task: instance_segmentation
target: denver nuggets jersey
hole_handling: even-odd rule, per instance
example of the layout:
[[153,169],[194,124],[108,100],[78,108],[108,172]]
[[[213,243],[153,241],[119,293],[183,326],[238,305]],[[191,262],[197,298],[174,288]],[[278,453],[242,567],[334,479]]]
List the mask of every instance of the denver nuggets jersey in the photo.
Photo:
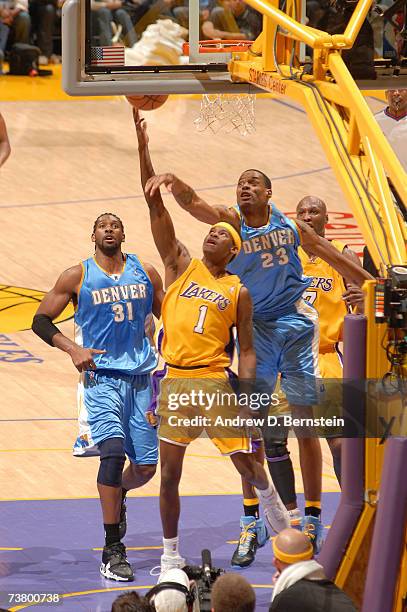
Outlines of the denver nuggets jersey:
[[104,349],[107,353],[94,355],[93,359],[98,369],[119,371],[131,375],[148,373],[156,367],[157,363],[156,353],[145,334],[145,319],[152,312],[153,286],[139,259],[133,254],[127,255],[121,275],[110,275],[101,268],[93,257],[82,262],[83,276],[78,298],[78,304],[75,314],[75,340],[79,345],[89,348]]
[[[312,282],[305,293],[304,298],[315,307],[319,314],[320,338],[320,351],[323,351],[331,347],[342,339],[343,320],[348,311],[345,303],[342,299],[342,295],[346,290],[343,277],[325,261],[319,258],[312,261],[303,249],[299,249],[299,253],[305,274],[312,277]],[[342,252],[345,247],[341,242],[334,240],[330,242],[338,251]]]
[[229,275],[216,279],[199,259],[192,259],[187,269],[167,290],[162,306],[162,319],[164,331],[161,352],[166,362],[179,367],[194,367],[206,365],[223,368],[230,365],[230,358],[226,352],[226,347],[230,341],[231,328],[236,324],[238,299],[241,286],[240,279],[234,275]]
[[279,211],[273,204],[270,208],[269,220],[267,224],[258,228],[247,226],[237,205],[237,210],[241,220],[242,249],[235,259],[229,263],[227,269],[234,274],[238,275],[251,294],[254,310],[254,317],[261,319],[275,319],[294,310],[294,305],[301,297],[304,291],[312,281],[304,276],[298,252],[300,241],[299,231],[295,223]]

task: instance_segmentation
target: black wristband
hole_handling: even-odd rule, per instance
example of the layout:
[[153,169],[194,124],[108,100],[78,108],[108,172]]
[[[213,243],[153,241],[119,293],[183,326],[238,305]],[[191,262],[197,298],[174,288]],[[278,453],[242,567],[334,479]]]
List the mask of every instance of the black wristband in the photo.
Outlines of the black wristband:
[[33,319],[32,330],[43,340],[51,346],[54,346],[52,340],[55,335],[61,332],[53,323],[50,317],[44,314],[36,314]]

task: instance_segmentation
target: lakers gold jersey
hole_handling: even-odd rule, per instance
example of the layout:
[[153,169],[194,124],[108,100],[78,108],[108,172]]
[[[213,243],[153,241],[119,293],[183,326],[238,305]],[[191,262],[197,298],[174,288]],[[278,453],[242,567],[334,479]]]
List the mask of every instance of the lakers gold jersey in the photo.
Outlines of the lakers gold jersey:
[[240,279],[235,275],[227,275],[221,278],[215,278],[204,264],[199,259],[192,259],[187,269],[167,290],[162,306],[163,336],[161,350],[164,360],[169,364],[184,368],[210,365],[215,368],[230,366],[230,360],[226,350],[231,338],[231,328],[236,324],[238,299],[241,286]]
[[[315,307],[319,315],[320,337],[320,352],[328,349],[338,342],[342,340],[343,322],[344,318],[347,313],[347,308],[342,296],[346,289],[343,277],[326,262],[319,258],[311,259],[301,247],[299,253],[305,275],[312,278],[312,283],[304,293],[304,298]],[[342,252],[345,247],[341,242],[334,240],[330,242],[338,251]]]

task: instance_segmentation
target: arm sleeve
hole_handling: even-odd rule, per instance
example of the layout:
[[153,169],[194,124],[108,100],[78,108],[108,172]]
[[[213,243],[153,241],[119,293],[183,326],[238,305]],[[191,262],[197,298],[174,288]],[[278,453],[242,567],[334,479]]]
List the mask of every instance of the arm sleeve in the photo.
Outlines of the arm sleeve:
[[53,323],[50,317],[44,314],[35,314],[32,325],[32,329],[36,335],[37,335],[48,344],[51,346],[54,346],[52,340],[55,335],[61,332]]

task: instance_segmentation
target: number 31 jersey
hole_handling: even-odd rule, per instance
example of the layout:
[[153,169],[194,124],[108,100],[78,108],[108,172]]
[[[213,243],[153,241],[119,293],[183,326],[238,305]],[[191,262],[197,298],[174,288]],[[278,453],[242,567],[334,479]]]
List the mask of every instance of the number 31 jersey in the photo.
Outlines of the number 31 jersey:
[[225,350],[230,341],[232,327],[236,325],[238,299],[241,286],[240,279],[235,275],[227,275],[217,279],[199,259],[192,259],[187,269],[167,290],[162,307],[163,336],[161,352],[167,364],[188,368],[209,365],[214,368],[230,366],[230,357]]
[[78,295],[78,302],[74,318],[75,324],[75,340],[80,346],[104,350],[105,354],[95,354],[94,359],[97,369],[112,370],[132,375],[148,373],[156,367],[157,363],[156,353],[145,333],[145,319],[152,312],[153,286],[138,257],[130,253],[126,257],[121,274],[110,275],[99,266],[93,257],[81,262],[83,268],[81,285]]

